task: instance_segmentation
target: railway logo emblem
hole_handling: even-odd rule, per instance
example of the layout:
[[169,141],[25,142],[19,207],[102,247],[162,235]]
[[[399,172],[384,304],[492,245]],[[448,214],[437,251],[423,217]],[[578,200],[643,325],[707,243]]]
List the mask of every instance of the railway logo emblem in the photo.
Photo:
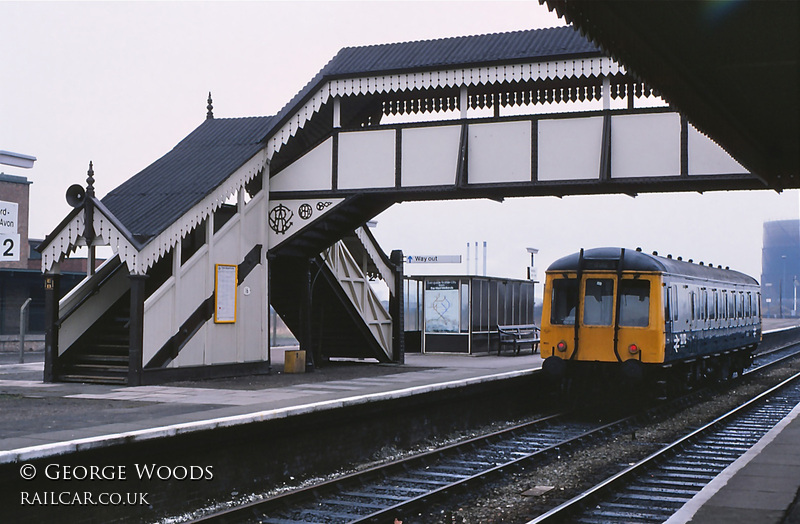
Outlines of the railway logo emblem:
[[268,216],[270,228],[277,234],[284,234],[291,228],[292,224],[293,212],[287,207],[282,204],[279,204],[270,211]]
[[304,203],[299,207],[298,212],[299,216],[304,220],[310,219],[313,213],[313,209],[311,205]]

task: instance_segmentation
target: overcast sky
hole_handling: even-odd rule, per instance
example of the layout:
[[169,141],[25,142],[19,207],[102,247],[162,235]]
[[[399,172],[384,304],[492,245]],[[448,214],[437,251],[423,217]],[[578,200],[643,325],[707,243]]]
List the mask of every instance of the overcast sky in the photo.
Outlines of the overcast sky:
[[[535,1],[499,2],[339,2],[8,2],[0,0],[0,149],[38,157],[33,170],[0,166],[1,171],[31,179],[31,237],[44,238],[69,211],[63,195],[69,184],[84,183],[89,160],[94,162],[97,193],[102,196],[173,148],[205,119],[207,92],[213,91],[215,117],[270,116],[285,104],[343,47],[557,26],[564,23]],[[377,217],[376,235],[386,252],[401,248],[407,255],[466,254],[466,243],[488,241],[488,274],[523,279],[529,259],[525,247],[539,248],[536,263],[541,277],[549,262],[579,249],[609,245],[669,253],[738,269],[760,278],[762,221],[798,217],[798,193],[762,191],[656,195],[508,199],[504,202],[472,201],[399,204]],[[406,273],[465,273],[466,265],[409,266]]]

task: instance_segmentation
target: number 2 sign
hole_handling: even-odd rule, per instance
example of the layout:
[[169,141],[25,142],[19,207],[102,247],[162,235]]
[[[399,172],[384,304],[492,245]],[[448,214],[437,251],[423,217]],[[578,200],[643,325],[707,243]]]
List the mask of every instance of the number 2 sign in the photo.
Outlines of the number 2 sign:
[[4,234],[0,234],[0,262],[19,261],[20,259],[20,234],[15,234],[8,235]]

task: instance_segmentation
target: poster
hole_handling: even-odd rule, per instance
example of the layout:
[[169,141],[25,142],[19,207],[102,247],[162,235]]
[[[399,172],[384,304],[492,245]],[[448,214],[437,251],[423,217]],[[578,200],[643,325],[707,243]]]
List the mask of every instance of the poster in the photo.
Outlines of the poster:
[[236,265],[216,264],[215,267],[215,323],[235,323],[236,319],[237,297],[237,276],[238,269]]
[[444,281],[425,281],[425,331],[429,333],[459,333],[459,292],[457,280],[448,280]]

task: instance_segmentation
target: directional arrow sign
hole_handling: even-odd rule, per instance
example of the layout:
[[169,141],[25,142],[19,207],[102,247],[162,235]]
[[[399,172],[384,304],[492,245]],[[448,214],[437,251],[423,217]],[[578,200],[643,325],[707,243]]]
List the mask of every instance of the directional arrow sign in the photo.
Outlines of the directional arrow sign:
[[406,263],[461,263],[461,255],[408,255],[405,259]]

